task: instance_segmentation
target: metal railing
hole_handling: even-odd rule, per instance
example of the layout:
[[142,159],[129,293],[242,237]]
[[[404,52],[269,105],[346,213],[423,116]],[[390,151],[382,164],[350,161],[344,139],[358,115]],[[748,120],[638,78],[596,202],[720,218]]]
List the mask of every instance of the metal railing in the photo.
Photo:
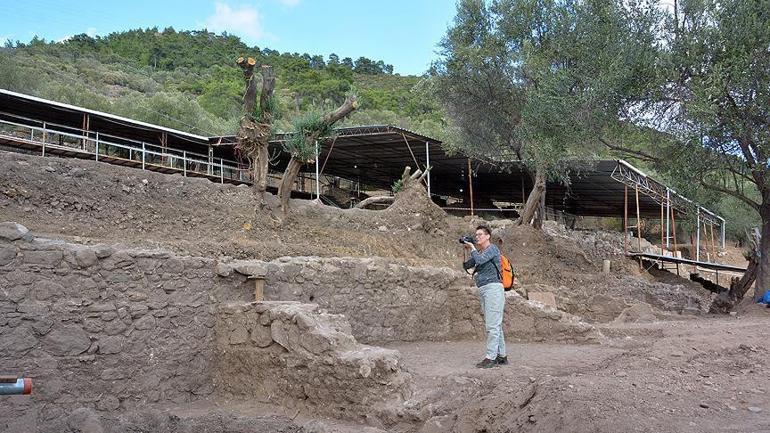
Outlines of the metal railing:
[[180,173],[184,176],[196,176],[217,179],[221,182],[251,183],[248,169],[234,161],[221,158],[214,158],[203,154],[170,148],[107,134],[79,129],[61,125],[53,125],[19,117],[20,121],[40,122],[43,126],[35,126],[0,118],[0,137],[13,144],[38,147],[44,157],[48,153],[83,155],[100,161],[130,165],[147,170],[164,172],[171,171]]

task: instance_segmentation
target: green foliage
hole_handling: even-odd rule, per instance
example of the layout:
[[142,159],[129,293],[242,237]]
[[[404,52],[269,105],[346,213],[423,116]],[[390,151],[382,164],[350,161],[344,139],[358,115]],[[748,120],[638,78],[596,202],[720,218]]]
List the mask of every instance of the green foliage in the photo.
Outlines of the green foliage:
[[14,90],[18,92],[26,93],[30,92],[39,86],[39,82],[36,75],[32,69],[13,61],[12,57],[8,54],[0,51],[0,88]]
[[234,119],[227,121],[221,119],[204,110],[195,99],[183,94],[160,92],[147,99],[137,95],[127,96],[116,101],[111,111],[126,117],[138,119],[144,119],[148,122],[181,130],[186,130],[193,133],[206,136],[230,134],[237,129]]
[[[659,161],[659,169],[698,185],[733,196],[759,212],[763,202],[770,219],[770,134],[767,121],[770,116],[770,57],[767,50],[770,45],[770,27],[767,22],[770,6],[767,2],[735,1],[718,2],[685,0],[679,3],[678,15],[666,18],[665,44],[661,44],[659,98],[669,102],[640,119],[669,134],[673,139],[658,147],[669,156]],[[689,168],[683,173],[676,173],[681,165]]]
[[566,178],[559,161],[573,157],[589,159],[599,154],[598,138],[616,122],[625,101],[640,91],[633,83],[650,75],[644,62],[638,60],[638,53],[644,53],[654,30],[635,24],[648,22],[649,17],[619,3],[603,2],[564,2],[553,0],[500,0],[487,3],[476,0],[459,1],[457,17],[442,43],[441,59],[432,67],[433,89],[447,110],[447,115],[460,133],[459,143],[464,153],[493,162],[519,159],[533,169],[543,169],[553,177]]
[[[239,56],[253,56],[259,65],[268,64],[274,67],[277,81],[274,96],[269,102],[275,117],[276,130],[291,131],[293,119],[309,111],[318,111],[320,107],[339,106],[354,87],[372,93],[365,103],[371,110],[392,112],[393,123],[418,125],[425,119],[441,120],[435,105],[427,104],[412,90],[416,77],[392,76],[392,66],[363,57],[354,62],[331,54],[327,63],[321,55],[282,53],[267,48],[249,47],[235,36],[204,31],[177,31],[173,29],[148,28],[113,33],[102,38],[80,34],[58,44],[35,38],[28,43],[7,43],[0,51],[0,87],[34,95],[119,114],[200,134],[235,133],[243,106],[242,99],[245,86],[241,70],[234,63]],[[169,106],[169,101],[180,103],[178,110]],[[358,113],[368,110],[359,108]]]
[[228,119],[236,117],[240,114],[242,107],[242,101],[244,89],[242,74],[234,68],[220,65],[216,65],[211,68],[205,79],[199,80],[200,90],[198,101],[201,107],[208,112],[213,114],[223,119]]
[[397,179],[393,184],[391,188],[393,193],[395,194],[401,191],[402,191],[404,186],[403,179]]
[[324,137],[328,137],[332,135],[334,127],[329,125],[323,121],[323,115],[317,111],[310,111],[296,118],[293,124],[294,127],[292,136],[284,142],[284,150],[292,155],[292,157],[301,161],[309,161],[315,156],[315,143],[313,138]]

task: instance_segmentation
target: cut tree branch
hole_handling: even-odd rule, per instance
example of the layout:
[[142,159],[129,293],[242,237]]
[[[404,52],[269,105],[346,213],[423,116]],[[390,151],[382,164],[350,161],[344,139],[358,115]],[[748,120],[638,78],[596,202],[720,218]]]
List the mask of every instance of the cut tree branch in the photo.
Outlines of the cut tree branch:
[[374,197],[370,197],[362,201],[355,206],[356,208],[363,209],[372,204],[393,203],[396,197],[392,196],[376,196]]

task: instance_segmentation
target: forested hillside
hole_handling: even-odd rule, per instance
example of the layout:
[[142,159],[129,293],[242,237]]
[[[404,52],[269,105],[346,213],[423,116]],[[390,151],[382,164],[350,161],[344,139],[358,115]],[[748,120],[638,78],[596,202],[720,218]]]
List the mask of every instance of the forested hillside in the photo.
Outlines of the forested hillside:
[[240,56],[255,57],[258,64],[270,64],[276,69],[279,103],[278,130],[291,130],[291,120],[301,112],[339,105],[349,92],[358,95],[361,107],[346,124],[386,123],[398,125],[430,135],[440,133],[441,112],[435,102],[420,88],[421,77],[393,75],[393,65],[364,57],[356,59],[342,58],[333,53],[327,55],[283,53],[267,48],[249,47],[236,36],[205,31],[175,31],[172,27],[162,30],[152,28],[113,33],[104,37],[91,37],[83,33],[61,42],[48,42],[36,38],[28,42],[7,42],[0,52],[0,88],[12,90],[120,115],[203,135],[234,134],[240,113],[244,79],[234,61]]

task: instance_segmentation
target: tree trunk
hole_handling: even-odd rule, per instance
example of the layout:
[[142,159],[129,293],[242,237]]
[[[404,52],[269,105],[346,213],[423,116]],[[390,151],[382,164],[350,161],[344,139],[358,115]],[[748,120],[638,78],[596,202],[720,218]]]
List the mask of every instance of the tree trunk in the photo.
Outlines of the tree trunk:
[[527,224],[531,223],[536,211],[540,205],[541,196],[545,190],[545,174],[541,169],[537,169],[534,179],[534,185],[523,209],[522,210],[521,216],[518,222],[519,225]]
[[770,288],[770,201],[764,201],[760,213],[762,222],[761,237],[759,240],[758,263],[756,286],[754,300],[758,302]]
[[264,207],[266,203],[265,200],[265,195],[267,186],[268,170],[268,162],[269,158],[268,145],[260,145],[257,149],[257,159],[254,163],[254,185],[257,197],[257,200],[260,207]]
[[[751,250],[747,270],[741,278],[733,278],[728,291],[720,294],[713,300],[709,310],[712,313],[728,313],[743,299],[745,295],[755,282],[760,270],[761,260],[760,256],[766,256],[767,254],[762,254],[762,245],[765,241],[757,238],[758,234],[754,232],[753,239],[749,239],[749,243]],[[757,280],[757,292],[759,292],[760,283]],[[763,238],[768,235],[762,234]]]
[[255,198],[261,208],[266,205],[265,198],[267,183],[269,157],[268,148],[273,120],[273,114],[272,97],[275,86],[275,76],[271,66],[265,65],[261,66],[262,82],[262,90],[260,95],[259,116],[255,120],[254,111],[256,103],[256,90],[257,82],[253,72],[256,61],[252,58],[245,59],[241,57],[236,61],[242,70],[246,84],[243,101],[243,116],[240,122],[240,127],[237,135],[239,149],[246,154],[251,165],[251,171],[253,175],[253,185]]
[[294,182],[304,162],[299,161],[292,157],[285,170],[278,190],[278,194],[280,198],[281,207],[284,214],[288,212],[289,204],[289,200]]
[[[358,107],[358,105],[356,97],[348,97],[342,105],[335,110],[324,115],[321,119],[322,125],[316,130],[305,132],[304,139],[307,145],[314,145],[322,131],[345,117]],[[284,214],[288,212],[289,200],[293,183],[302,165],[306,163],[311,163],[314,161],[301,161],[297,159],[297,155],[293,154],[281,180],[278,192],[280,199],[282,210]],[[303,133],[301,130],[295,133]]]
[[546,194],[545,189],[540,195],[540,199],[535,217],[533,221],[533,227],[539,230],[543,228],[543,222],[546,217],[546,209],[545,202]]

